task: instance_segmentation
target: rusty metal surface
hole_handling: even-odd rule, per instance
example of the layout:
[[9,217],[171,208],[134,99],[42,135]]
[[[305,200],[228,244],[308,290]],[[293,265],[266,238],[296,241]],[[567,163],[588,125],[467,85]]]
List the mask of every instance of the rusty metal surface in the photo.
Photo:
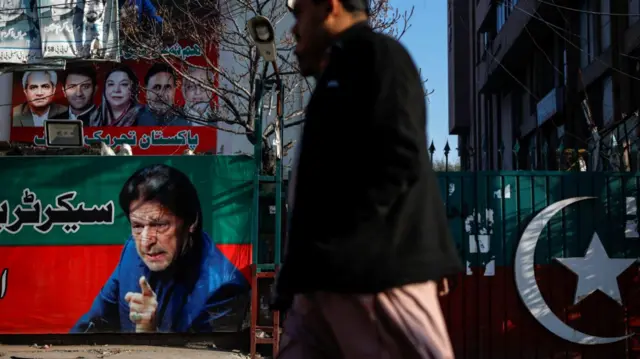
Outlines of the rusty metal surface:
[[247,359],[247,355],[238,351],[222,351],[212,347],[206,348],[173,348],[150,346],[59,346],[40,345],[24,346],[4,346],[0,345],[0,357],[4,358],[25,359],[101,359],[105,358],[118,359],[147,359],[152,357],[155,359],[197,359],[201,358],[218,359]]

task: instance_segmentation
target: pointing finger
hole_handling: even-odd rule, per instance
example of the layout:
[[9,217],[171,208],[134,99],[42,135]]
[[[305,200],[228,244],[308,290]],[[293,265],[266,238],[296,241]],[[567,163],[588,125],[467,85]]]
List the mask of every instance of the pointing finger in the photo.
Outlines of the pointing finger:
[[141,293],[145,296],[153,296],[155,295],[151,287],[147,281],[145,277],[146,276],[141,276],[139,280],[140,287],[141,289]]

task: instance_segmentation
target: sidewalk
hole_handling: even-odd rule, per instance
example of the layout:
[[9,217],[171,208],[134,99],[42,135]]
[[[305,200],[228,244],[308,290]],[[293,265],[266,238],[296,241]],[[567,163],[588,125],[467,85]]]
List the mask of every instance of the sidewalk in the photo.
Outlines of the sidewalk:
[[209,348],[178,348],[151,346],[113,346],[109,345],[97,346],[61,346],[57,347],[53,346],[18,346],[0,345],[0,358],[5,359],[99,359],[107,358],[112,359],[208,359],[249,359],[248,355],[237,352],[222,351]]

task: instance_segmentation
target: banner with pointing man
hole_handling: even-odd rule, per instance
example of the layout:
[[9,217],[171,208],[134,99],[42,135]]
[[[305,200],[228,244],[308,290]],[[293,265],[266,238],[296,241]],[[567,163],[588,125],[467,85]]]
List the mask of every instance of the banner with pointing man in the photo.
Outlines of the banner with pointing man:
[[[249,293],[248,270],[250,254],[251,193],[250,186],[254,162],[222,157],[187,156],[169,165],[154,157],[105,157],[98,163],[93,158],[4,159],[5,181],[0,188],[0,279],[0,334],[56,333],[149,332],[207,333],[217,331],[237,330],[245,317]],[[67,175],[79,169],[83,176]],[[28,312],[16,309],[28,307]]]

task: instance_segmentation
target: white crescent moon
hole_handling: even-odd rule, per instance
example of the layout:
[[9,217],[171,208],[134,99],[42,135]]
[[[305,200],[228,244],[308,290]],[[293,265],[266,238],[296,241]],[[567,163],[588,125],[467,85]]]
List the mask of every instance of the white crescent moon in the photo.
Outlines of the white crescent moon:
[[534,254],[540,235],[552,216],[564,208],[577,202],[589,199],[593,199],[596,197],[575,197],[557,202],[545,208],[537,215],[531,221],[525,229],[517,248],[514,265],[516,285],[520,296],[524,304],[538,322],[548,330],[557,336],[573,343],[589,345],[606,344],[617,342],[631,337],[633,334],[617,337],[598,337],[583,333],[567,325],[554,314],[545,301],[536,282],[534,266]]

